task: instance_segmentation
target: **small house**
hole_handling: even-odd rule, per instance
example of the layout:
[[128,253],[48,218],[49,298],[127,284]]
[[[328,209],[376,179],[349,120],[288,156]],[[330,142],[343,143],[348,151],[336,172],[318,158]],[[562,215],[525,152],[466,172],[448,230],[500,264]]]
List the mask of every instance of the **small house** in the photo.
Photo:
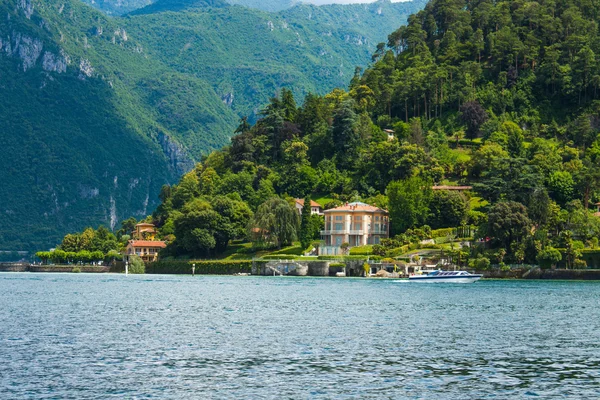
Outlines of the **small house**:
[[[323,211],[323,207],[318,203],[316,202],[311,200],[311,215],[324,215]],[[304,206],[304,199],[295,199],[295,206],[299,214],[302,215],[302,211]]]

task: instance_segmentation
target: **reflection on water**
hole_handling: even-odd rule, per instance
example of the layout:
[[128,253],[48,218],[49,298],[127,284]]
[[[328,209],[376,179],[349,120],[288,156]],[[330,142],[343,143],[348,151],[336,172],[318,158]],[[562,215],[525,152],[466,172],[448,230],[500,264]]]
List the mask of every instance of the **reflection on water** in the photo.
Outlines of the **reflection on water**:
[[527,396],[589,398],[600,398],[600,344],[598,330],[600,295],[600,284],[579,282],[485,281],[470,285],[402,285],[386,280],[243,277],[199,277],[60,274],[0,274],[0,398],[263,398],[522,398]]

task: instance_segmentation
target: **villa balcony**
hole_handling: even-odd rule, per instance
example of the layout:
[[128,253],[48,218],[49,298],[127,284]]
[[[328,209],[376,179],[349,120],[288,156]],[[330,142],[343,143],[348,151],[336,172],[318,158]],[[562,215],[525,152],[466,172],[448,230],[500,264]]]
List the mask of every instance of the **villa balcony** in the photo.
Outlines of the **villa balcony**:
[[387,235],[389,231],[380,229],[374,230],[366,230],[362,229],[360,230],[324,230],[320,231],[320,235],[357,235],[361,236],[366,234],[369,235]]
[[348,231],[344,230],[322,230],[321,233],[321,235],[338,235],[348,234]]

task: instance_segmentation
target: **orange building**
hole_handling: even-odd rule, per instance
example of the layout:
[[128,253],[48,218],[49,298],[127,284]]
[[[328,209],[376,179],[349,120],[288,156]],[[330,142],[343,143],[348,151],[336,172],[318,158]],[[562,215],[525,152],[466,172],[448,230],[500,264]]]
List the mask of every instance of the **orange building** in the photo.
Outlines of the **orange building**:
[[154,240],[155,236],[157,232],[155,225],[150,223],[138,223],[135,227],[135,232],[133,232],[133,238],[141,240]]
[[332,209],[324,211],[325,217],[325,230],[321,231],[321,234],[324,245],[319,248],[319,255],[338,255],[342,254],[341,247],[342,243],[348,243],[352,247],[373,244],[379,244],[382,239],[389,237],[389,215],[387,211],[374,206],[359,202],[354,202]]
[[165,248],[167,244],[163,241],[147,240],[129,240],[127,245],[125,257],[125,261],[129,261],[130,256],[135,255],[139,256],[144,262],[152,262],[158,260],[158,254],[160,250]]

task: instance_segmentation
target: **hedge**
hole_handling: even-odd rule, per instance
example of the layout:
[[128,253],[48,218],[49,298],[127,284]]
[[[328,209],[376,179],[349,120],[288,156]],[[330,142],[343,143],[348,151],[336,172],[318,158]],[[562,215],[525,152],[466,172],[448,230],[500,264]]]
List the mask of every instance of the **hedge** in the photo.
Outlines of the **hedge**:
[[146,266],[146,274],[192,274],[192,264],[195,264],[195,274],[218,275],[229,275],[239,273],[251,273],[252,265],[252,260],[212,260],[192,261],[170,260],[148,263]]
[[369,255],[373,254],[373,245],[364,245],[362,246],[358,246],[350,248],[350,255]]
[[431,234],[432,238],[446,237],[449,236],[456,234],[456,228],[440,228],[442,229],[438,229],[432,230]]
[[381,260],[382,256],[367,256],[369,257],[362,255],[351,255],[345,256],[341,255],[335,256],[337,255],[320,255],[322,256],[318,256],[318,260],[343,260],[341,261],[348,260],[367,260],[367,258],[370,260],[374,261]]
[[293,260],[298,259],[302,256],[291,254],[269,254],[261,257],[261,259],[266,260]]

